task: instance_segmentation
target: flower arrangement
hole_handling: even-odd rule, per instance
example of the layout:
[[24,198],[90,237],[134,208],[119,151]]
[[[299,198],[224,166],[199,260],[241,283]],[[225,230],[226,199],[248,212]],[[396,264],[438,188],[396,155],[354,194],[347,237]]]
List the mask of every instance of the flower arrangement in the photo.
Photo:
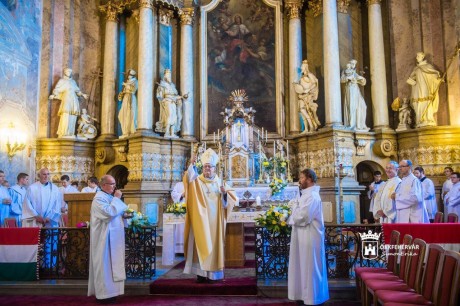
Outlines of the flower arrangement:
[[260,226],[264,226],[271,234],[283,233],[282,234],[288,233],[291,231],[291,227],[287,225],[287,221],[291,213],[290,207],[287,205],[282,205],[276,206],[272,205],[264,214],[257,218],[255,218],[256,224]]
[[129,217],[131,217],[128,228],[129,228],[135,233],[141,230],[142,227],[146,227],[151,226],[147,216],[142,214],[141,212],[135,212],[135,211],[131,209],[127,209],[125,212],[129,219]]
[[186,203],[184,202],[177,202],[179,203],[175,203],[167,205],[166,209],[166,213],[172,213],[176,215],[181,215],[186,213]]
[[272,195],[274,195],[282,191],[287,185],[287,183],[283,180],[279,178],[274,178],[269,184],[269,186],[272,192]]

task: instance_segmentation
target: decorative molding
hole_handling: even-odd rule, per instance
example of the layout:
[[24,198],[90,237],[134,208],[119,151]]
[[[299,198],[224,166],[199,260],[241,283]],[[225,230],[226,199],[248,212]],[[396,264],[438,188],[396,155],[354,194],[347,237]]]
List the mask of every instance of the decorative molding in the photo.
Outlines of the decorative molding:
[[180,23],[183,25],[192,25],[194,20],[195,13],[194,8],[184,8],[180,10],[179,9],[178,15],[179,13]]
[[127,158],[129,165],[129,174],[128,179],[130,182],[151,181],[159,181],[170,180],[177,181],[181,180],[182,174],[186,161],[186,157],[182,155],[174,155],[154,153],[128,153]]
[[162,8],[162,9],[159,10],[159,20],[160,24],[162,24],[166,26],[170,26],[171,24],[171,19],[173,16],[173,11]]
[[423,146],[400,150],[399,155],[400,159],[408,159],[412,161],[414,165],[421,165],[424,169],[427,176],[443,176],[444,167],[449,166],[456,168],[460,167],[460,145],[448,145],[446,146]]
[[108,22],[109,21],[118,22],[118,14],[119,14],[123,11],[124,5],[125,4],[114,1],[110,0],[104,5],[99,6],[99,11],[100,11],[106,14],[106,18]]
[[319,150],[299,153],[296,157],[297,165],[296,171],[298,172],[306,168],[312,168],[316,173],[319,178],[330,178],[334,177],[335,171],[335,166],[334,168],[335,161],[334,150],[331,146],[331,148],[324,148]]
[[375,154],[380,157],[386,158],[391,156],[396,157],[397,155],[397,145],[395,141],[392,141],[388,139],[380,139],[375,142],[372,149]]
[[[156,3],[166,7],[170,7],[174,8],[178,10],[182,9],[184,6],[184,0],[155,0],[155,4]],[[144,0],[140,0],[142,1]],[[189,2],[191,2],[190,0]]]
[[154,7],[154,0],[140,0],[139,3],[139,8],[141,9],[145,8],[154,10],[153,9]]
[[290,0],[292,1],[287,1],[285,4],[286,12],[287,10],[287,15],[289,19],[299,19],[300,17],[300,11],[302,7],[303,3],[303,1],[301,0]]
[[83,181],[87,181],[88,178],[94,175],[94,158],[69,155],[37,155],[35,161],[36,159],[36,169],[46,168],[50,171],[51,177],[52,182],[60,182],[60,177],[65,174],[69,175],[71,180]]
[[107,164],[111,163],[114,159],[115,155],[113,148],[109,147],[105,147],[103,148],[96,148],[95,155],[95,160],[96,164]]
[[365,154],[365,149],[368,142],[364,139],[355,139],[356,153],[357,156],[364,156]]

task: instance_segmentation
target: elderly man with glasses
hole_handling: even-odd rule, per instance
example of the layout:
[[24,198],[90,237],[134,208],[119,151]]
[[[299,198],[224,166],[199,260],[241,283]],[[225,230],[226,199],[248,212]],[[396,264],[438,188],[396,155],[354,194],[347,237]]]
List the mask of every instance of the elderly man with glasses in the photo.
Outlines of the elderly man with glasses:
[[421,183],[412,172],[412,162],[409,160],[401,160],[399,164],[399,173],[402,180],[391,197],[395,201],[396,213],[396,223],[429,223],[428,214],[423,199]]

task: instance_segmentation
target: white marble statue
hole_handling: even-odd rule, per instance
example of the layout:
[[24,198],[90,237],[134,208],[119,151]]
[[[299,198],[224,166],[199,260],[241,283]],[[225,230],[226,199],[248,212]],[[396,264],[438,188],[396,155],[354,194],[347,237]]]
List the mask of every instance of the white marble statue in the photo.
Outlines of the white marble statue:
[[138,87],[138,81],[136,78],[136,73],[133,69],[129,69],[127,79],[123,84],[122,91],[118,95],[118,101],[122,101],[122,105],[118,115],[118,118],[121,126],[122,132],[121,138],[125,137],[136,132],[137,124],[137,101],[136,94]]
[[368,131],[369,129],[366,125],[366,113],[367,107],[358,85],[364,86],[367,80],[356,72],[356,60],[352,60],[347,64],[347,68],[341,73],[341,83],[344,83],[344,122],[345,126],[355,130]]
[[437,123],[433,115],[438,111],[439,101],[438,89],[442,80],[439,72],[430,64],[425,59],[425,54],[422,52],[418,52],[416,56],[417,64],[406,82],[412,86],[411,99],[412,106],[416,114],[416,127],[431,126],[436,126]]
[[320,122],[316,114],[318,106],[314,101],[317,100],[318,96],[319,89],[318,84],[318,80],[309,70],[308,65],[308,61],[304,60],[302,63],[301,68],[302,75],[298,83],[294,83],[294,88],[298,96],[299,110],[301,114],[303,122],[305,128],[302,134],[309,133],[316,131],[320,124]]
[[399,124],[408,125],[412,124],[411,114],[411,110],[410,101],[408,98],[403,98],[403,102],[400,108],[399,109]]
[[86,109],[82,109],[82,111],[80,117],[78,121],[77,136],[78,138],[89,139],[94,139],[97,135],[97,130],[95,126],[93,124],[93,120],[97,122],[97,118],[92,117],[88,114]]
[[182,99],[187,99],[188,95],[179,95],[174,83],[171,80],[171,72],[169,69],[165,69],[164,75],[157,89],[156,96],[160,104],[160,116],[159,120],[156,124],[156,132],[164,132],[164,137],[175,138],[177,137],[176,133],[181,130],[182,112]]
[[76,83],[72,78],[72,69],[68,68],[64,68],[64,75],[58,82],[49,98],[52,99],[62,100],[58,112],[60,119],[57,132],[58,137],[61,138],[66,137],[71,138],[75,138],[75,130],[77,119],[80,114],[80,110],[79,97],[88,98],[87,94],[82,93]]

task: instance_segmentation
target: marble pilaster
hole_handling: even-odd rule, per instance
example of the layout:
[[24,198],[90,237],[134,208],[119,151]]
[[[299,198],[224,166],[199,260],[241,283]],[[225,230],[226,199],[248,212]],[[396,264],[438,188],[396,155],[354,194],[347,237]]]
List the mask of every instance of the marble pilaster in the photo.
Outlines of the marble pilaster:
[[139,21],[139,48],[138,71],[139,80],[138,93],[138,132],[146,131],[152,134],[153,120],[153,92],[152,88],[153,84],[154,63],[152,38],[153,34],[153,0],[141,0],[140,2]]
[[173,16],[173,12],[169,10],[163,9],[158,10],[159,20],[159,69],[160,75],[163,75],[165,69],[172,69],[172,43],[173,41],[172,36],[172,32],[171,19]]
[[386,71],[385,64],[385,57],[381,9],[380,0],[368,0],[369,40],[370,66],[371,88],[371,92],[373,107],[373,113],[374,129],[379,128],[389,128],[389,123],[387,97]]
[[188,94],[188,97],[182,101],[182,109],[183,117],[181,131],[181,136],[186,139],[194,139],[194,78],[193,43],[193,34],[192,29],[194,14],[194,8],[184,8],[179,12],[181,27],[181,34],[180,55],[181,53],[180,62],[180,94]]
[[99,10],[106,14],[105,39],[103,76],[101,113],[101,133],[100,137],[105,138],[115,138],[115,118],[116,104],[114,100],[116,87],[118,47],[118,14],[122,12],[122,7],[110,1],[106,5],[100,6]]
[[297,0],[287,1],[285,6],[287,10],[287,14],[289,19],[289,86],[289,96],[290,134],[298,134],[300,131],[300,126],[299,109],[296,92],[295,92],[293,83],[298,81],[300,76],[300,68],[302,60],[302,38],[301,33],[300,10],[303,1]]
[[340,66],[338,32],[337,7],[336,0],[323,0],[323,47],[324,69],[325,99],[326,126],[342,126],[342,121],[341,91],[340,84]]

